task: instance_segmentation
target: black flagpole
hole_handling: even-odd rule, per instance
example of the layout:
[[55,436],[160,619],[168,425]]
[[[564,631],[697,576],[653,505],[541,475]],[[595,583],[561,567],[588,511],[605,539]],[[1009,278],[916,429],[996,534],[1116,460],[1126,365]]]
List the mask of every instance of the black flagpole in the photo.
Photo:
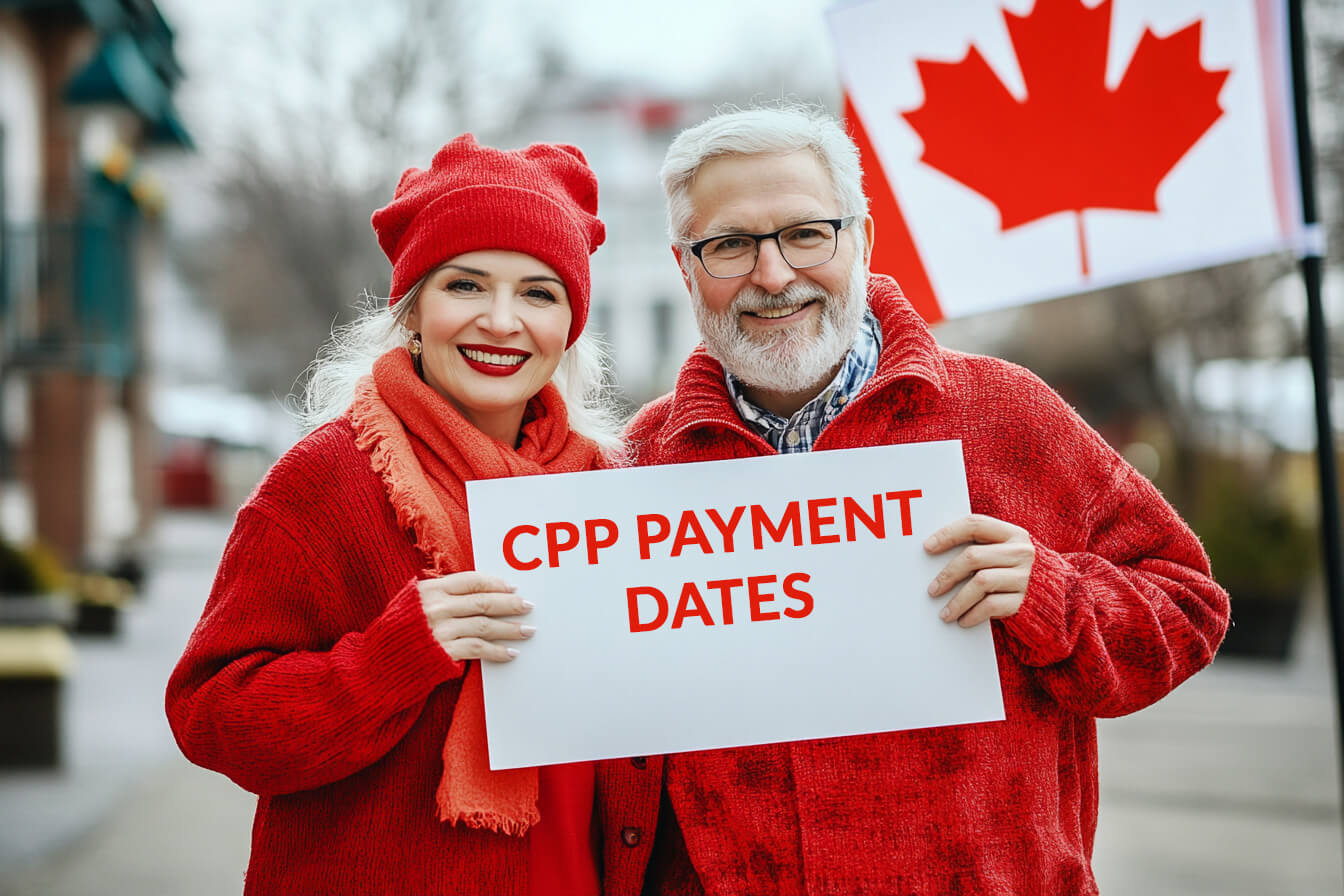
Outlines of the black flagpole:
[[1325,573],[1328,614],[1335,674],[1336,726],[1344,724],[1344,603],[1344,575],[1341,571],[1340,518],[1334,437],[1330,408],[1329,356],[1326,324],[1322,304],[1323,239],[1320,235],[1315,181],[1314,158],[1308,109],[1307,52],[1302,0],[1289,0],[1288,4],[1293,93],[1303,217],[1309,239],[1300,256],[1307,301],[1307,339],[1315,389],[1315,410],[1321,514],[1322,556]]

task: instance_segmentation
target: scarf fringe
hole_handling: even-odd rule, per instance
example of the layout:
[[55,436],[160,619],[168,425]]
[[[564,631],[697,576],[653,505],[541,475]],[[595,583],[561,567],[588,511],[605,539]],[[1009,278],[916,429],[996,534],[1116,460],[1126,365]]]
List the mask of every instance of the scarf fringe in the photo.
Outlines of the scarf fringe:
[[408,440],[403,424],[381,399],[369,375],[359,382],[349,413],[355,434],[356,446],[370,456],[372,468],[383,481],[399,525],[414,536],[417,544],[429,557],[434,575],[443,575],[452,570],[453,561],[441,547],[443,543],[429,512],[434,503],[432,488],[407,444]]
[[[479,670],[474,663],[467,670],[445,742],[442,773],[435,797],[439,821],[522,837],[541,818],[538,806],[539,785],[537,769],[490,770],[488,763],[483,700]],[[405,424],[380,393],[373,377],[365,377],[359,384],[348,413],[357,445],[370,459],[371,466],[385,486],[399,525],[410,534],[432,565],[430,575],[445,575],[471,566],[470,550],[451,528],[466,508],[444,506],[414,451]]]
[[496,814],[479,811],[458,813],[451,818],[440,805],[439,820],[454,825],[461,823],[469,827],[481,830],[492,830],[510,836],[522,837],[534,823],[502,817]]

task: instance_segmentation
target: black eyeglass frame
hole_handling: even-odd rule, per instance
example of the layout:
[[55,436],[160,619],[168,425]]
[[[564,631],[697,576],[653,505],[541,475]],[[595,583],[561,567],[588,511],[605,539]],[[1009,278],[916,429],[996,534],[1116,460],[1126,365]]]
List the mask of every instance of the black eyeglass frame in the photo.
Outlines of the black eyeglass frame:
[[[715,279],[730,279],[751,274],[759,260],[761,242],[768,239],[774,239],[780,251],[781,258],[795,270],[802,270],[822,265],[833,259],[835,254],[825,260],[802,266],[792,264],[788,259],[778,239],[783,232],[811,224],[827,223],[836,231],[837,242],[834,248],[838,251],[838,235],[847,227],[854,222],[857,216],[852,215],[839,218],[827,219],[816,219],[794,223],[769,233],[756,234],[750,233],[724,233],[690,242],[688,248],[700,263],[706,274]],[[749,238],[755,240],[755,256],[752,267],[743,273],[725,276],[714,275],[708,268],[701,254],[705,246],[712,242],[730,237]]]

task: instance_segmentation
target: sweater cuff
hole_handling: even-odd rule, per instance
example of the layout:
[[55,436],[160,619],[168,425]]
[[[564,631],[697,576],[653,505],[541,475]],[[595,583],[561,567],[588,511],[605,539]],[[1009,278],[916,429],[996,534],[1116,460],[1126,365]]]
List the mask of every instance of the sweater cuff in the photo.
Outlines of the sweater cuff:
[[1076,573],[1063,556],[1033,539],[1035,556],[1023,603],[1016,614],[1001,621],[1005,630],[1011,637],[1010,643],[1019,660],[1030,666],[1045,666],[1064,660],[1070,652],[1067,624],[1067,595],[1071,593]]
[[453,659],[435,639],[422,606],[417,580],[411,579],[390,601],[384,611],[366,632],[366,644],[371,654],[384,660],[380,677],[392,691],[404,689],[428,691],[446,681],[462,677],[467,664]]

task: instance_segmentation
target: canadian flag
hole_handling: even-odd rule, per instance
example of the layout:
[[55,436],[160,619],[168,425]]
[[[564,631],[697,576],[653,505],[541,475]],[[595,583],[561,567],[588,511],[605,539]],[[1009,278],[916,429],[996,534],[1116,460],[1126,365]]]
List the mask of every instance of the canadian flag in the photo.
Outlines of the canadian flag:
[[862,156],[876,232],[872,270],[893,275],[926,319],[935,321],[1278,251],[1304,244],[1292,117],[1286,13],[1282,0],[947,0],[936,3],[875,0],[834,7],[827,15],[846,92],[846,116]]

